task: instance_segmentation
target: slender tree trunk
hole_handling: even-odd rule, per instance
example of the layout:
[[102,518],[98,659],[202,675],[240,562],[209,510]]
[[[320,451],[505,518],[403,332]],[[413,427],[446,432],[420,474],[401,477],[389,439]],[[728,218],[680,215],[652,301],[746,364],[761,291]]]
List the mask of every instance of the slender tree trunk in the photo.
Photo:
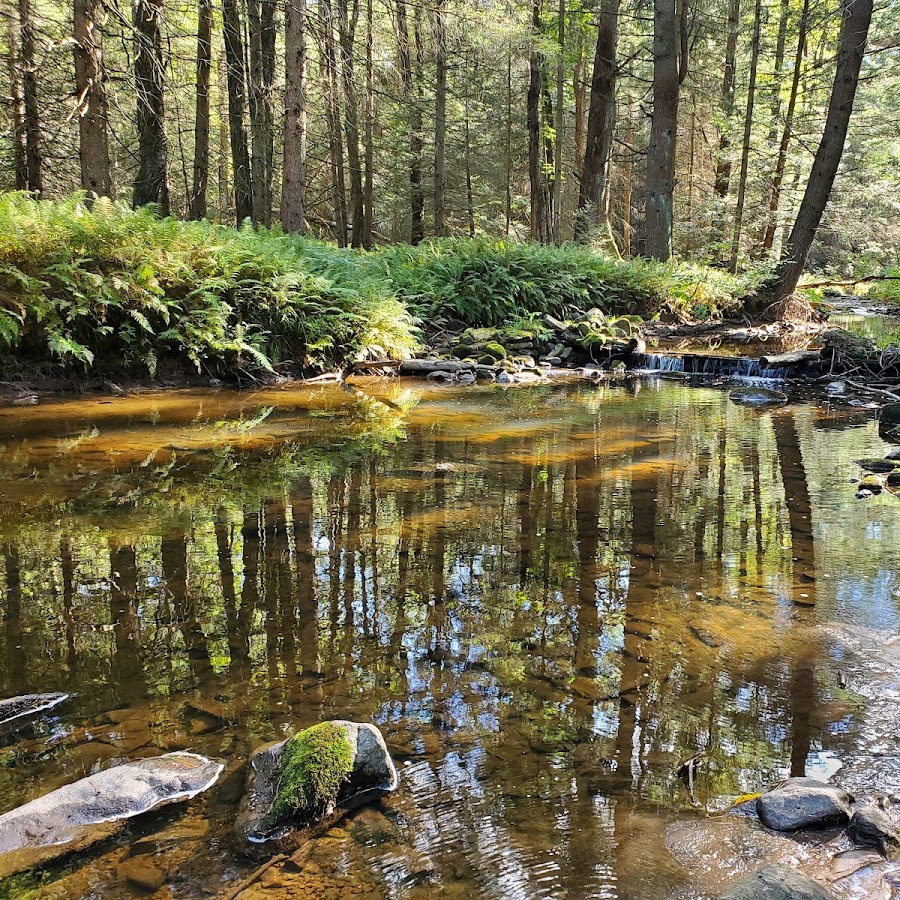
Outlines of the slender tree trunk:
[[631,235],[632,231],[631,218],[632,195],[633,189],[633,153],[632,149],[634,137],[633,124],[634,117],[632,104],[629,100],[627,107],[626,136],[627,152],[624,163],[623,179],[624,183],[622,203],[623,207],[622,216],[622,254],[626,257],[631,256]]
[[363,213],[363,245],[366,250],[371,249],[373,245],[374,213],[374,138],[375,116],[374,61],[374,23],[373,0],[366,0],[366,78],[365,101],[365,137],[364,160]]
[[471,149],[470,126],[468,96],[465,101],[464,122],[465,156],[465,168],[466,186],[468,231],[471,238],[475,238],[475,216],[473,194],[473,185],[471,159]]
[[151,203],[157,204],[163,216],[169,214],[168,160],[168,143],[165,129],[164,78],[165,69],[162,50],[161,22],[163,7],[162,0],[133,0],[133,23],[135,38],[135,76],[137,96],[137,125],[139,144],[139,167],[134,186],[133,205],[138,207]]
[[7,59],[10,83],[11,105],[11,116],[13,127],[14,181],[16,190],[28,190],[27,145],[27,138],[25,120],[25,107],[18,34],[12,17],[9,18],[7,31],[8,47],[8,55]]
[[350,211],[351,242],[353,247],[361,247],[363,243],[363,221],[364,217],[362,179],[358,118],[358,108],[353,57],[355,44],[355,36],[359,13],[359,0],[353,0],[352,9],[348,9],[348,0],[340,0],[339,11],[339,27],[341,54],[341,72],[344,92],[345,108],[344,122],[350,181]]
[[198,18],[196,62],[196,86],[195,109],[193,180],[188,213],[190,219],[198,220],[206,218],[209,175],[210,141],[210,104],[212,37],[212,0],[200,0]]
[[751,58],[748,89],[742,148],[741,162],[731,255],[730,266],[732,272],[737,273],[740,251],[740,245],[744,211],[755,98],[756,83],[760,45],[760,36],[762,5],[761,0],[756,0],[754,14],[754,27],[751,48]]
[[547,215],[547,239],[553,241],[555,217],[555,209],[554,204],[556,196],[555,165],[555,139],[554,132],[555,128],[554,105],[550,90],[549,68],[547,58],[542,59],[541,78],[541,87],[543,122],[543,167],[548,179],[546,193]]
[[511,39],[507,43],[506,104],[505,164],[505,237],[509,237],[510,233],[512,214],[512,54]]
[[229,126],[227,108],[227,78],[224,66],[220,65],[217,69],[217,86],[218,90],[217,105],[219,122],[217,176],[218,184],[218,208],[219,222],[223,221],[226,213],[230,207],[229,168]]
[[26,172],[27,176],[26,189],[40,195],[43,189],[43,146],[40,117],[40,104],[37,87],[37,75],[36,44],[34,12],[31,0],[18,0],[19,11],[22,95],[24,115]]
[[307,60],[306,25],[307,9],[306,0],[287,0],[285,26],[285,119],[283,143],[283,170],[281,216],[283,230],[287,232],[306,232],[305,208],[307,160],[307,113],[306,106]]
[[320,38],[322,42],[321,62],[322,78],[324,85],[326,116],[328,126],[332,203],[335,221],[336,238],[339,246],[344,247],[347,243],[347,216],[345,174],[343,158],[343,145],[341,133],[341,119],[337,77],[333,17],[330,0],[321,0],[319,6]]
[[223,27],[228,96],[229,134],[231,149],[236,219],[238,226],[253,215],[250,158],[245,120],[246,94],[245,59],[241,20],[237,0],[223,0]]
[[[543,62],[543,56],[535,45],[531,51],[529,59],[529,85],[527,97],[527,120],[529,159],[529,173],[531,204],[531,237],[533,241],[545,242],[549,239],[547,199],[541,152],[541,133],[540,108]],[[541,0],[532,0],[532,23],[533,35],[536,43],[541,31],[540,12]]]
[[436,70],[435,93],[434,206],[434,220],[435,234],[440,237],[446,234],[445,214],[445,156],[446,132],[447,70],[447,58],[445,12],[445,0],[436,0],[435,11],[435,64]]
[[576,57],[573,75],[574,120],[575,169],[579,184],[583,174],[583,167],[586,148],[586,108],[587,104],[586,83],[586,69],[584,39],[584,34],[581,28],[577,26],[576,49]]
[[565,0],[559,0],[558,17],[558,46],[556,68],[556,108],[553,169],[553,239],[556,244],[561,243],[562,227],[562,153],[564,121],[565,61],[565,37],[566,5]]
[[830,195],[842,156],[866,47],[874,0],[845,0],[842,4],[842,30],[835,77],[822,138],[816,153],[804,196],[788,240],[776,282],[772,290],[772,299],[777,302],[793,293],[807,261],[809,252]]
[[106,88],[102,57],[102,30],[105,13],[99,0],[74,0],[73,7],[74,61],[79,131],[79,157],[82,189],[89,195],[112,197],[113,191],[110,170],[107,129],[108,118]]
[[274,90],[276,25],[275,20],[276,0],[248,0],[249,63],[249,106],[252,150],[251,155],[251,183],[253,216],[254,222],[270,227],[272,219],[272,200],[274,140]]
[[798,28],[798,45],[785,119],[769,195],[769,213],[763,241],[763,249],[768,253],[773,248],[777,226],[778,212],[781,196],[801,76],[806,49],[809,9],[809,0],[804,0],[803,7]]
[[721,90],[721,103],[723,122],[720,131],[718,153],[718,160],[715,173],[714,191],[717,196],[723,198],[727,196],[728,192],[732,166],[730,155],[730,137],[729,133],[730,121],[734,111],[735,87],[735,67],[737,42],[740,14],[740,0],[729,0],[723,78]]
[[[422,154],[422,114],[419,93],[417,87],[418,65],[414,66],[406,6],[406,0],[397,0],[396,9],[397,18],[399,59],[403,89],[409,104],[409,136],[410,156],[409,167],[411,218],[410,242],[415,245],[424,238],[424,196],[422,186],[421,158]],[[419,24],[421,13],[418,6],[415,13],[416,21],[414,25],[416,54],[416,63],[421,61],[421,28]]]
[[647,152],[646,199],[646,256],[660,260],[667,260],[672,256],[673,202],[679,95],[680,91],[678,38],[680,31],[679,17],[673,0],[654,0],[654,32],[653,47],[654,65],[653,88],[653,111],[649,144]]
[[579,210],[576,219],[576,239],[584,241],[599,230],[606,206],[609,162],[615,127],[616,55],[618,24],[619,0],[604,0],[601,8],[593,68],[584,159],[579,195]]

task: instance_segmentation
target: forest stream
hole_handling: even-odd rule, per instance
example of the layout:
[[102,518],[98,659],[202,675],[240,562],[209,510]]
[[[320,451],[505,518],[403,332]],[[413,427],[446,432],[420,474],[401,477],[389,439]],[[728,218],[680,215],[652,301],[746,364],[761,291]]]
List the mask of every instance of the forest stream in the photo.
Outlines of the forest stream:
[[[120,762],[186,749],[225,763],[216,786],[194,799],[136,819],[126,830],[93,848],[0,884],[0,896],[64,898],[225,897],[260,864],[242,856],[233,827],[248,757],[257,746],[324,720],[347,719],[378,725],[399,771],[399,787],[378,804],[355,811],[316,839],[300,872],[275,866],[240,897],[501,898],[711,898],[752,866],[737,844],[702,837],[738,797],[768,789],[790,774],[832,779],[858,796],[896,792],[900,786],[900,682],[893,645],[900,623],[900,498],[889,492],[856,500],[860,459],[886,456],[872,410],[802,400],[769,410],[737,405],[725,390],[650,377],[609,384],[443,387],[405,379],[358,379],[352,392],[332,383],[239,393],[223,390],[148,393],[0,408],[0,690],[4,697],[38,691],[73,691],[74,697],[0,746],[0,813]],[[898,868],[888,863],[830,884],[837,898],[900,896]],[[793,863],[814,868],[817,847],[796,843]],[[690,786],[674,775],[682,763],[700,755]]]

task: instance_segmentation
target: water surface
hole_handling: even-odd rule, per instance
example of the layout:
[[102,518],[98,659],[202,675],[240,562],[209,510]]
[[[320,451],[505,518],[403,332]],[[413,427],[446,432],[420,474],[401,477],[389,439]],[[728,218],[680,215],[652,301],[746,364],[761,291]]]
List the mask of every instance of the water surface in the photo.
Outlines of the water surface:
[[[890,704],[873,720],[864,648],[886,641],[900,624],[899,500],[887,492],[864,503],[853,499],[859,458],[885,454],[869,414],[804,403],[764,412],[736,406],[723,390],[650,380],[600,386],[432,388],[418,382],[361,380],[357,389],[323,386],[247,393],[177,392],[0,409],[0,688],[4,697],[36,690],[75,690],[78,696],[53,719],[0,748],[0,812],[115,762],[186,748],[225,760],[227,774],[206,797],[142,820],[114,842],[5,887],[9,896],[127,898],[127,866],[140,857],[166,874],[159,897],[221,896],[256,866],[237,854],[231,830],[247,755],[260,744],[324,719],[350,718],[378,724],[399,766],[402,786],[382,807],[347,820],[322,841],[309,896],[628,898],[707,896],[664,849],[668,822],[726,808],[739,793],[761,790],[788,774],[835,775],[856,790],[890,787],[894,754]],[[698,752],[704,755],[692,798],[674,771]],[[872,761],[872,741],[889,748]]]

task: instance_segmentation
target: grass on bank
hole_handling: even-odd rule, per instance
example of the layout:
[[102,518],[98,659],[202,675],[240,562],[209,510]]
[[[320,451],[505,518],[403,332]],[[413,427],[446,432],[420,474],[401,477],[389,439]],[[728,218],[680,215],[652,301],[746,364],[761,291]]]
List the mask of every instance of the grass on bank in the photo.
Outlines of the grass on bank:
[[419,349],[418,319],[432,329],[452,319],[473,326],[497,325],[546,312],[560,315],[597,306],[610,315],[631,314],[649,318],[667,307],[688,318],[706,318],[739,305],[739,297],[753,289],[753,275],[737,278],[707,267],[609,259],[581,246],[550,247],[489,240],[447,239],[412,247],[400,245],[366,253],[272,231],[173,220],[104,200],[88,208],[79,196],[63,201],[36,201],[21,193],[0,194],[0,369],[30,366],[43,373],[63,370],[155,374],[163,363],[219,376],[283,366],[292,372],[331,368],[354,358],[407,357]]

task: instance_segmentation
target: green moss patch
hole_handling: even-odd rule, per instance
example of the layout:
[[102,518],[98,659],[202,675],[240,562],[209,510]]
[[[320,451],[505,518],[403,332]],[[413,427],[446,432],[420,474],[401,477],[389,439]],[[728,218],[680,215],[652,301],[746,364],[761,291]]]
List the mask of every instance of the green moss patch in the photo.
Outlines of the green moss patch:
[[295,815],[314,817],[324,813],[335,804],[341,787],[349,780],[353,766],[352,748],[344,730],[327,722],[304,730],[288,740],[283,750],[281,780],[269,817],[274,822]]

